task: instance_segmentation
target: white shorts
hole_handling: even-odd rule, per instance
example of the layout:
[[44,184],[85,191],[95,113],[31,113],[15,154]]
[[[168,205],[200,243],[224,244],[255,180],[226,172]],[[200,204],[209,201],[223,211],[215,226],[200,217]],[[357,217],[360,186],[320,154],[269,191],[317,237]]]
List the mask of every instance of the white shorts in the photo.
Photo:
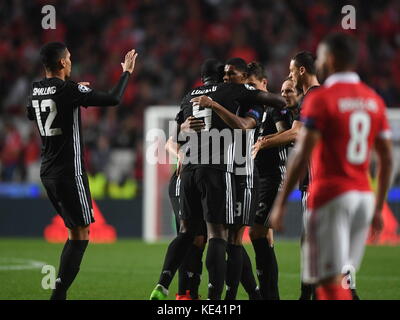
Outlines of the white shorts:
[[374,193],[370,192],[349,191],[337,197],[315,210],[309,210],[306,213],[305,238],[302,245],[302,277],[303,282],[313,284],[329,277],[345,273],[349,271],[355,272],[359,268],[364,253],[365,245],[373,213],[375,201]]

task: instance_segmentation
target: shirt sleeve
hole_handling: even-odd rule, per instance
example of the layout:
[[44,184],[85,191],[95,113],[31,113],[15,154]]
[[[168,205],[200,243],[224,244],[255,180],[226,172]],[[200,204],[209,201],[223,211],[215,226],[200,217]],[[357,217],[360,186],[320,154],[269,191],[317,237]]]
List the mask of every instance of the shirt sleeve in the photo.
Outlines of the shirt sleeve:
[[245,114],[245,117],[249,117],[253,118],[256,122],[257,126],[262,122],[262,120],[264,109],[262,106],[256,106],[249,108]]
[[282,110],[272,109],[271,114],[273,120],[275,124],[281,121],[285,121],[284,115],[282,113],[283,111]]
[[310,92],[304,99],[302,104],[301,115],[301,120],[306,128],[322,132],[325,127],[325,122],[327,117],[327,113],[326,102],[324,102],[322,97],[319,93]]
[[35,120],[35,113],[34,109],[32,105],[32,97],[30,96],[28,97],[26,113],[27,114],[27,118],[32,121]]
[[70,93],[74,103],[80,105],[87,107],[88,106],[109,106],[118,105],[122,99],[123,94],[127,85],[129,78],[129,72],[125,72],[121,75],[120,79],[116,85],[111,91],[107,92],[97,91],[87,86],[70,81],[69,83],[70,89]]

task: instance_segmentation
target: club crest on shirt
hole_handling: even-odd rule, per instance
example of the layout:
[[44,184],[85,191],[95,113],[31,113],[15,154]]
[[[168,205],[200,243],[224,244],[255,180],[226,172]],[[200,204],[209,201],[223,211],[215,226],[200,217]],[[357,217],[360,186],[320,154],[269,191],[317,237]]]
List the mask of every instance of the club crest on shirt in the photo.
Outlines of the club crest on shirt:
[[244,84],[245,87],[249,90],[256,90],[256,88],[248,84]]
[[78,84],[78,90],[83,93],[86,93],[91,91],[92,89],[84,85],[80,84]]

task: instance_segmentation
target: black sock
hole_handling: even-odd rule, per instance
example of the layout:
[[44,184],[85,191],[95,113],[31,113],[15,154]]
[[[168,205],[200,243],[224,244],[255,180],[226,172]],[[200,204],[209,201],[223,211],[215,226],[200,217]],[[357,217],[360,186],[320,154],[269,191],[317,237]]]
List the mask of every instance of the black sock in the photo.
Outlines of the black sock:
[[203,257],[204,248],[200,248],[194,245],[193,246],[191,252],[190,266],[188,266],[190,280],[189,285],[190,295],[192,299],[197,299],[199,298],[198,291],[200,285],[203,266],[202,255]]
[[247,253],[247,252],[242,245],[242,248],[243,262],[242,269],[241,282],[244,288],[248,295],[250,300],[261,300],[261,296],[253,273],[252,266],[250,258]]
[[351,293],[353,301],[354,300],[360,300],[360,297],[359,297],[355,288],[353,288],[352,290],[351,288]]
[[188,272],[185,265],[183,264],[179,267],[178,276],[178,295],[186,295],[186,291],[189,290],[190,279],[189,276]]
[[164,263],[162,270],[158,283],[168,289],[171,282],[177,270],[182,263],[189,250],[194,238],[193,235],[186,233],[179,233],[177,237],[169,244],[165,258]]
[[279,300],[278,279],[278,267],[273,245],[272,248],[266,238],[260,238],[252,241],[256,256],[257,275],[259,280],[261,294],[264,300]]
[[200,282],[202,271],[202,257],[204,249],[192,244],[182,264],[179,269],[178,295],[185,295],[187,290],[189,290],[192,298],[197,300],[198,296],[198,289]]
[[316,300],[315,285],[310,284],[306,284],[302,282],[301,285],[301,295],[299,299],[300,300]]
[[226,268],[226,251],[227,243],[225,240],[218,238],[213,238],[209,240],[206,260],[206,264],[208,271],[209,276],[208,293],[208,299],[213,300],[220,300],[222,293],[225,280]]
[[242,272],[243,260],[242,245],[227,244],[227,254],[228,258],[227,260],[226,283],[226,291],[225,300],[235,300],[236,298],[237,292],[241,277]]
[[58,278],[56,281],[56,287],[53,291],[50,300],[65,300],[67,291],[71,285],[79,271],[81,262],[85,251],[88,244],[88,240],[67,240],[64,246],[60,259],[60,265],[58,274]]

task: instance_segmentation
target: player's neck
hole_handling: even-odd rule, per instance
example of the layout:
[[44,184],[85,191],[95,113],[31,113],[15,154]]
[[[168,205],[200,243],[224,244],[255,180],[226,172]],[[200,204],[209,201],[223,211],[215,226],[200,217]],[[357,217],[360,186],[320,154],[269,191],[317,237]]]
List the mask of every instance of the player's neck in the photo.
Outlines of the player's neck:
[[311,77],[310,75],[303,85],[303,91],[305,95],[311,87],[318,86],[320,85],[318,81],[316,76],[312,75]]
[[46,78],[58,78],[64,81],[65,81],[65,74],[62,72],[51,72],[46,70]]

